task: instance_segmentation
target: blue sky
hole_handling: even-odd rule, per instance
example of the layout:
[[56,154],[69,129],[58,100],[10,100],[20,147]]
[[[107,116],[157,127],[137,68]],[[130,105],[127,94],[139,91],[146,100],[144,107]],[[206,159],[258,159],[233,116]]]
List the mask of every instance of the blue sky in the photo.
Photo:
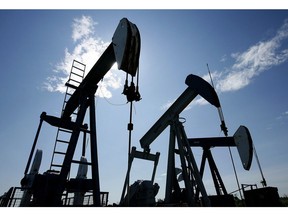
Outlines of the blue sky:
[[[40,114],[45,111],[50,115],[59,116],[64,98],[63,85],[68,75],[73,59],[81,61],[91,68],[110,41],[121,18],[126,17],[138,26],[141,36],[140,73],[140,92],[143,100],[134,104],[133,115],[134,130],[132,135],[133,145],[140,151],[139,140],[165,111],[170,104],[186,89],[185,79],[190,73],[206,78],[208,74],[206,64],[209,64],[216,90],[219,96],[230,137],[241,124],[249,128],[268,186],[278,187],[280,195],[288,195],[288,146],[288,103],[287,99],[288,63],[288,10],[91,10],[0,10],[0,41],[1,77],[0,85],[1,99],[0,116],[1,164],[0,195],[13,186],[19,186],[22,178],[40,118]],[[127,168],[127,162],[129,107],[122,93],[125,75],[122,71],[112,69],[100,84],[96,97],[97,131],[101,191],[109,191],[109,202],[119,202]],[[224,136],[220,132],[220,123],[217,110],[197,97],[181,115],[186,118],[185,129],[188,137],[205,137]],[[169,133],[166,129],[151,145],[151,153],[161,152],[155,181],[161,186],[157,198],[164,198]],[[224,148],[211,150],[228,192],[236,190],[237,186],[228,149]],[[46,124],[42,129],[38,147],[44,151],[40,172],[48,170],[56,133],[55,129]],[[256,184],[260,187],[261,175],[254,157],[250,171],[244,171],[236,149],[232,149],[234,159],[239,180],[241,184]],[[152,174],[152,163],[135,160],[131,173],[131,181],[150,178]],[[216,194],[208,171],[203,181],[209,194]],[[194,149],[195,159],[200,162],[202,149]]]

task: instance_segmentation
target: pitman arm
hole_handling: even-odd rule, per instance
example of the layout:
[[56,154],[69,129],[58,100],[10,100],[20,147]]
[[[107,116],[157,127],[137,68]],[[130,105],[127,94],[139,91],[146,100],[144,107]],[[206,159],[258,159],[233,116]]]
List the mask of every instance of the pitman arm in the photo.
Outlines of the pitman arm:
[[210,103],[218,108],[220,105],[219,100],[217,94],[212,86],[202,78],[192,74],[191,74],[186,77],[185,83],[188,87],[178,98],[171,106],[148,131],[140,140],[141,147],[148,152],[149,148],[149,145],[165,130],[168,125],[170,125],[174,118],[178,116],[193,100],[198,94],[200,95]]

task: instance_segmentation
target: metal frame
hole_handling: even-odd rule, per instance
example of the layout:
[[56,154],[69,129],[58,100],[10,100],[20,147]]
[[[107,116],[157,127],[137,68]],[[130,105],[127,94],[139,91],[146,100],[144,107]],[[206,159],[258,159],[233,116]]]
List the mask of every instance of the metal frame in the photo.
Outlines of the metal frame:
[[[179,115],[193,100],[199,94],[211,104],[218,108],[220,107],[220,103],[217,94],[211,85],[200,77],[191,74],[186,77],[185,83],[189,86],[188,87],[156,122],[140,140],[141,147],[146,151],[149,152],[149,145],[170,125],[170,134],[168,155],[167,176],[166,182],[165,203],[171,203],[173,194],[180,190],[176,177],[175,170],[175,152],[178,152],[181,162],[182,169],[186,191],[186,200],[190,206],[198,206],[195,194],[196,188],[198,188],[202,194],[204,206],[210,206],[210,202],[203,184],[201,176],[198,169],[184,129],[182,124],[179,120]],[[178,150],[175,149],[175,141],[177,137]]]
[[[133,146],[129,155],[129,159],[128,168],[126,175],[121,197],[120,201],[120,205],[124,205],[129,206],[129,203],[124,204],[125,198],[125,193],[126,189],[129,185],[128,184],[132,163],[134,159],[135,158],[152,161],[154,162],[154,165],[151,179],[152,185],[154,182],[155,176],[158,163],[160,155],[160,154],[158,151],[156,154],[152,154],[148,152],[141,152],[136,150],[136,147]],[[126,196],[128,196],[127,201],[128,203],[130,194],[128,189],[127,192]]]
[[[43,121],[45,121],[51,125],[60,128],[72,130],[71,136],[69,142],[67,141],[68,146],[66,152],[59,152],[65,156],[61,166],[60,174],[56,174],[49,171],[41,175],[37,173],[38,181],[41,182],[33,192],[34,201],[36,206],[62,206],[61,199],[65,190],[67,189],[69,181],[68,181],[71,163],[75,163],[73,158],[81,130],[87,132],[87,125],[83,123],[87,110],[89,107],[90,120],[90,132],[91,163],[84,163],[91,166],[92,176],[92,182],[82,180],[81,184],[89,184],[84,187],[93,191],[93,200],[94,206],[100,206],[100,189],[97,145],[95,103],[95,94],[98,87],[98,83],[117,61],[119,69],[123,70],[128,74],[135,76],[138,69],[140,52],[140,35],[137,26],[130,22],[127,18],[122,18],[113,36],[112,41],[108,47],[100,57],[87,75],[75,90],[67,102],[60,118],[46,115],[43,111],[41,115],[40,122],[24,174],[25,178],[28,171],[38,138]],[[71,116],[78,107],[77,116],[75,122],[71,122]],[[73,187],[72,182],[69,186]],[[84,164],[83,162],[75,162]],[[72,190],[75,188],[68,188]]]
[[[190,147],[189,142],[187,138],[186,133],[182,124],[179,120],[178,116],[176,116],[170,125],[170,129],[169,150],[168,156],[167,175],[166,179],[165,202],[169,203],[173,202],[173,194],[178,191],[179,193],[179,188],[176,177],[175,168],[175,154],[179,154],[182,169],[182,173],[186,191],[186,201],[189,206],[199,206],[198,200],[197,200],[195,195],[196,189],[200,191],[202,196],[204,206],[210,206],[210,201],[207,195],[206,190],[202,181],[202,178],[199,171],[192,151]],[[175,141],[177,138],[178,149],[176,149]]]

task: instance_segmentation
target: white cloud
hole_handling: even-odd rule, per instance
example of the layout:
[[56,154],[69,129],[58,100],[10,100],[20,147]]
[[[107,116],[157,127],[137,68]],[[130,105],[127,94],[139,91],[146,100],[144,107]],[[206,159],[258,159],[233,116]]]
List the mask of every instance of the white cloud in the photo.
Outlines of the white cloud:
[[223,55],[220,60],[220,62],[225,62],[227,60],[227,56],[225,55]]
[[72,37],[74,41],[74,42],[83,38],[84,37],[89,37],[89,35],[94,33],[94,27],[97,23],[93,21],[93,20],[91,17],[87,16],[83,16],[79,19],[80,18],[75,18],[74,21],[72,25],[73,30],[72,33]]
[[238,90],[245,87],[250,84],[253,78],[259,75],[263,72],[288,60],[288,49],[282,47],[283,41],[288,39],[288,20],[285,20],[283,25],[278,31],[274,37],[269,40],[260,42],[252,46],[247,50],[242,53],[234,53],[230,55],[234,58],[235,62],[230,69],[227,70],[224,76],[217,80],[216,89],[221,92],[234,91]]
[[284,111],[286,112],[280,113],[282,114],[275,119],[279,120],[284,120],[288,119],[288,111]]
[[[54,66],[54,70],[55,74],[47,78],[44,84],[44,88],[52,92],[59,92],[64,93],[66,90],[65,84],[69,77],[72,65],[74,59],[85,64],[86,65],[85,76],[87,74],[111,42],[106,42],[99,38],[95,37],[95,25],[97,24],[91,17],[83,16],[79,18],[74,19],[72,26],[72,34],[71,36],[74,42],[74,46],[71,52],[66,48],[64,51],[64,58],[58,63]],[[124,75],[118,73],[112,74],[110,70],[105,76],[102,81],[103,82],[98,83],[99,88],[96,95],[100,97],[104,97],[108,98],[112,97],[111,89],[117,89],[121,87],[122,80]]]
[[[218,94],[222,92],[235,91],[239,90],[245,87],[251,83],[255,77],[259,75],[263,72],[288,60],[288,50],[287,46],[288,32],[288,19],[286,19],[275,35],[269,40],[261,41],[254,45],[250,47],[245,51],[241,53],[239,52],[232,53],[231,56],[235,61],[233,65],[223,71],[215,71],[211,73],[212,79]],[[195,100],[189,106],[190,109],[193,104],[203,105],[208,104],[203,98],[199,98]],[[161,109],[168,109],[172,105],[174,101],[170,101],[161,107]],[[210,75],[206,73],[202,78],[208,82],[211,83]],[[222,62],[226,60],[226,54],[221,59]]]

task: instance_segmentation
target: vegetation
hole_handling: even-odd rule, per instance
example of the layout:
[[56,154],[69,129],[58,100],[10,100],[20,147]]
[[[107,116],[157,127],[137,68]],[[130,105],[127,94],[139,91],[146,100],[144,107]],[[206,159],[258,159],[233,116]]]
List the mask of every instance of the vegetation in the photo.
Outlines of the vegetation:
[[288,207],[288,196],[286,195],[282,196],[284,197],[280,197],[280,201],[284,207]]

